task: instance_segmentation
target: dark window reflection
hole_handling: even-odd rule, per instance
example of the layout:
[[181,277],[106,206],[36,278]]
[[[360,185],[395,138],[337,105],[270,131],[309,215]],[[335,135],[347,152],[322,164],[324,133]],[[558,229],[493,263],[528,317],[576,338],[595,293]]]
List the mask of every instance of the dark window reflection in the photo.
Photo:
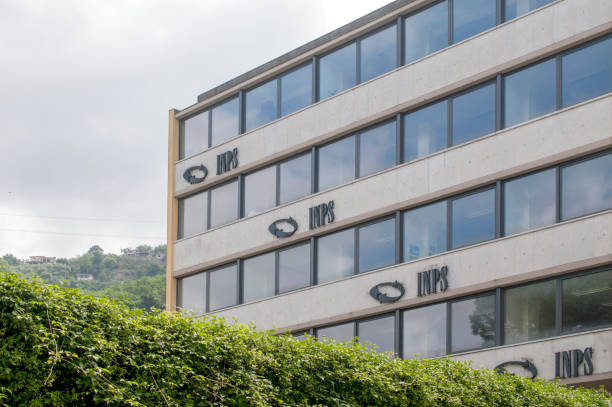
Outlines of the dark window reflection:
[[359,153],[360,157],[359,164],[359,176],[365,176],[394,166],[396,161],[396,126],[394,121],[389,123],[375,127],[360,134],[360,148]]
[[446,302],[409,310],[403,312],[403,357],[407,359],[411,359],[415,357],[422,358],[427,358],[441,356],[446,354],[446,320],[447,322]]
[[555,281],[547,281],[504,290],[503,302],[505,312],[504,325],[504,340],[505,344],[509,344],[549,337],[555,335]]
[[397,41],[396,26],[394,25],[369,36],[361,40],[361,62],[360,64],[361,82],[364,82],[390,71],[396,68],[397,53],[396,49]]
[[243,265],[243,276],[244,280],[243,287],[243,300],[245,303],[259,299],[270,297],[275,294],[275,254],[272,252],[244,260]]
[[451,99],[452,107],[452,144],[457,145],[482,136],[491,133],[495,131],[495,88],[494,84],[489,84],[455,97]]
[[488,295],[450,303],[451,305],[451,351],[454,353],[475,349],[489,347],[495,345],[495,295]]
[[359,272],[363,272],[391,265],[395,263],[395,219],[391,218],[381,222],[358,228],[359,254]]
[[443,201],[404,212],[403,217],[404,251],[404,261],[408,261],[437,254],[447,250],[446,238],[447,232],[447,202]]
[[352,87],[356,85],[356,44],[352,43],[319,59],[319,100],[322,100]]
[[404,160],[406,162],[428,155],[441,150],[447,147],[447,130],[448,126],[447,113],[447,101],[442,101],[407,114],[403,116]]
[[569,278],[562,281],[562,323],[563,331],[578,331],[612,324],[612,270],[608,270],[600,272],[572,278]]
[[562,220],[565,220],[605,210],[612,208],[612,152],[608,154],[561,168],[561,214]]
[[210,272],[210,311],[212,311],[238,304],[237,288],[238,280],[238,271],[236,265],[233,265],[215,270]]
[[305,107],[312,103],[312,66],[307,64],[306,66],[299,68],[292,72],[281,76],[281,115],[283,116],[292,113]]
[[179,209],[179,218],[180,222],[179,227],[180,233],[179,238],[193,236],[206,230],[207,218],[207,192],[202,192],[180,200]]
[[317,329],[317,338],[320,340],[332,340],[338,342],[352,342],[354,339],[354,325],[353,321],[348,323]]
[[310,285],[310,244],[304,244],[288,249],[279,251],[279,294],[306,287]]
[[206,273],[195,274],[178,280],[179,289],[178,302],[181,309],[186,312],[203,313],[206,311]]
[[260,170],[245,176],[244,181],[244,212],[245,216],[251,216],[264,211],[276,205],[276,166],[273,166]]
[[551,112],[556,108],[555,60],[551,59],[509,75],[504,78],[504,114],[505,126],[508,127]]
[[318,190],[322,191],[353,180],[355,176],[355,137],[351,136],[340,140],[319,148],[318,153]]
[[280,204],[287,203],[308,195],[311,193],[311,154],[308,153],[281,163],[280,166]]
[[317,260],[318,283],[323,283],[340,279],[350,276],[354,274],[354,254],[355,250],[354,243],[354,229],[349,229],[320,237],[317,241],[317,249],[318,253]]
[[359,341],[367,346],[371,346],[381,353],[390,351],[394,352],[395,348],[394,345],[395,319],[393,315],[390,316],[364,321],[358,323],[358,337]]
[[213,228],[230,222],[238,218],[238,181],[234,181],[211,189],[210,196],[211,201],[210,206],[210,218],[211,228]]
[[453,0],[453,40],[455,43],[473,36],[495,26],[496,18],[496,0]]
[[469,245],[495,238],[495,193],[493,188],[485,191],[473,194],[460,198],[451,201],[452,209],[452,247],[455,248]]
[[204,150],[208,147],[208,110],[195,116],[189,118],[184,121],[183,134],[183,150],[179,158],[183,158],[191,156]]
[[504,234],[509,235],[553,224],[556,220],[556,183],[555,179],[556,173],[555,169],[549,169],[504,183]]
[[564,107],[578,103],[612,91],[612,38],[607,39],[562,57],[562,103]]
[[405,63],[409,63],[420,58],[444,48],[448,45],[448,6],[446,1],[437,4],[406,18],[404,23]]
[[239,135],[239,107],[238,98],[234,98],[212,109],[212,146],[220,144]]
[[507,21],[529,12],[549,3],[554,0],[505,0],[505,10],[504,8],[505,20]]
[[273,80],[245,93],[246,115],[246,131],[249,131],[273,120],[277,118],[277,80]]

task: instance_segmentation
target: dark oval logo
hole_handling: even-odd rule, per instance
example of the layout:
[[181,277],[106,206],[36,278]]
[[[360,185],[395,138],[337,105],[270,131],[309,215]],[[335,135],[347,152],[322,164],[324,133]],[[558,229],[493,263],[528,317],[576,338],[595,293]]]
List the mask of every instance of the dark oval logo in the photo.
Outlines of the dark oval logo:
[[[298,230],[298,225],[296,221],[291,217],[290,218],[280,219],[272,223],[268,228],[269,232],[278,238],[288,237],[294,234]],[[286,231],[277,225],[285,223],[291,226],[293,230]]]
[[[202,182],[207,176],[208,174],[207,168],[203,165],[198,165],[200,166],[193,166],[185,170],[183,174],[183,178],[188,182],[191,184],[194,184]],[[199,171],[203,172],[203,176],[199,177],[195,176],[192,172],[196,170],[200,170]]]
[[[397,281],[393,282],[385,282],[378,284],[370,289],[369,293],[373,298],[377,300],[381,303],[389,303],[397,301],[402,298],[405,292],[405,289],[403,285]],[[391,287],[399,291],[399,295],[394,296],[390,296],[387,294],[380,291],[381,287]]]
[[[531,380],[534,380],[537,376],[537,369],[535,365],[526,359],[525,361],[510,361],[502,363],[495,367],[494,371],[500,374],[506,373],[506,366],[519,366],[524,368],[530,372],[532,376],[531,375]],[[513,375],[515,374],[510,374]]]

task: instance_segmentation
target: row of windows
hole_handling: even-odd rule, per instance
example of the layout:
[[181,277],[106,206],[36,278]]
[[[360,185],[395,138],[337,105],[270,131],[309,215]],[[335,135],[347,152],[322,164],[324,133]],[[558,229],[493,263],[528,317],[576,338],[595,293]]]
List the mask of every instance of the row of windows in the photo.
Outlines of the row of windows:
[[[598,270],[501,289],[491,292],[415,308],[403,310],[373,318],[317,328],[308,332],[318,338],[348,342],[355,340],[372,345],[380,352],[392,352],[404,358],[427,358],[496,346],[518,343],[604,327],[612,325],[612,271],[609,267],[603,270]],[[295,337],[302,337],[306,332],[299,332]]]
[[314,285],[344,278],[356,274],[441,253],[450,250],[548,225],[612,208],[612,152],[608,151],[587,158],[546,169],[504,181],[499,181],[494,185],[400,212],[385,218],[321,236],[299,244],[235,262],[230,265],[184,278],[179,281],[179,307],[200,312],[208,312]]
[[[500,2],[493,0],[443,0],[400,19],[396,23],[370,33],[308,63],[254,88],[241,93],[207,110],[182,121],[179,159],[187,157],[246,132],[359,84],[453,44],[551,2],[553,0],[507,0]],[[498,4],[503,4],[498,12]]]
[[391,167],[474,139],[508,126],[522,122],[612,91],[612,38],[608,37],[601,40],[534,64],[413,111],[398,116],[393,120],[378,124],[373,127],[260,170],[223,185],[181,200],[179,204],[179,238],[190,236],[246,216],[250,216],[268,209]]

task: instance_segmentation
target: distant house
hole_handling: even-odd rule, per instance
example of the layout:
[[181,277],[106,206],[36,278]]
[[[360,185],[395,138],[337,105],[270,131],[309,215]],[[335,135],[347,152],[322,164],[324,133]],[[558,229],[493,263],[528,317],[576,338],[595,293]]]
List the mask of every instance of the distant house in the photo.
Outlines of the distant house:
[[78,274],[77,277],[77,281],[94,281],[94,276],[91,274]]
[[122,254],[127,255],[125,256],[142,257],[151,257],[151,253],[147,251],[138,251],[134,250],[124,249],[123,251],[122,249]]
[[36,256],[29,256],[29,260],[26,261],[27,264],[44,264],[48,263],[51,264],[55,264],[56,262],[56,257]]

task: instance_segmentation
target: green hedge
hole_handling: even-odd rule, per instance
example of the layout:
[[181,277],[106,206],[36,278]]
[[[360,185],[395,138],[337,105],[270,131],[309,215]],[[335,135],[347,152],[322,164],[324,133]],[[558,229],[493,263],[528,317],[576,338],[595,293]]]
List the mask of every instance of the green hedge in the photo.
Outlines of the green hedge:
[[311,339],[300,341],[288,335],[275,336],[243,325],[229,326],[222,320],[213,318],[200,322],[185,317],[157,312],[149,313],[106,300],[84,295],[76,290],[66,290],[22,279],[12,274],[0,272],[0,404],[7,406],[77,405],[156,406],[483,406],[612,406],[612,399],[602,391],[573,390],[544,381],[532,382],[523,378],[473,369],[462,363],[448,359],[432,360],[400,360],[377,354],[359,345],[336,345]]

